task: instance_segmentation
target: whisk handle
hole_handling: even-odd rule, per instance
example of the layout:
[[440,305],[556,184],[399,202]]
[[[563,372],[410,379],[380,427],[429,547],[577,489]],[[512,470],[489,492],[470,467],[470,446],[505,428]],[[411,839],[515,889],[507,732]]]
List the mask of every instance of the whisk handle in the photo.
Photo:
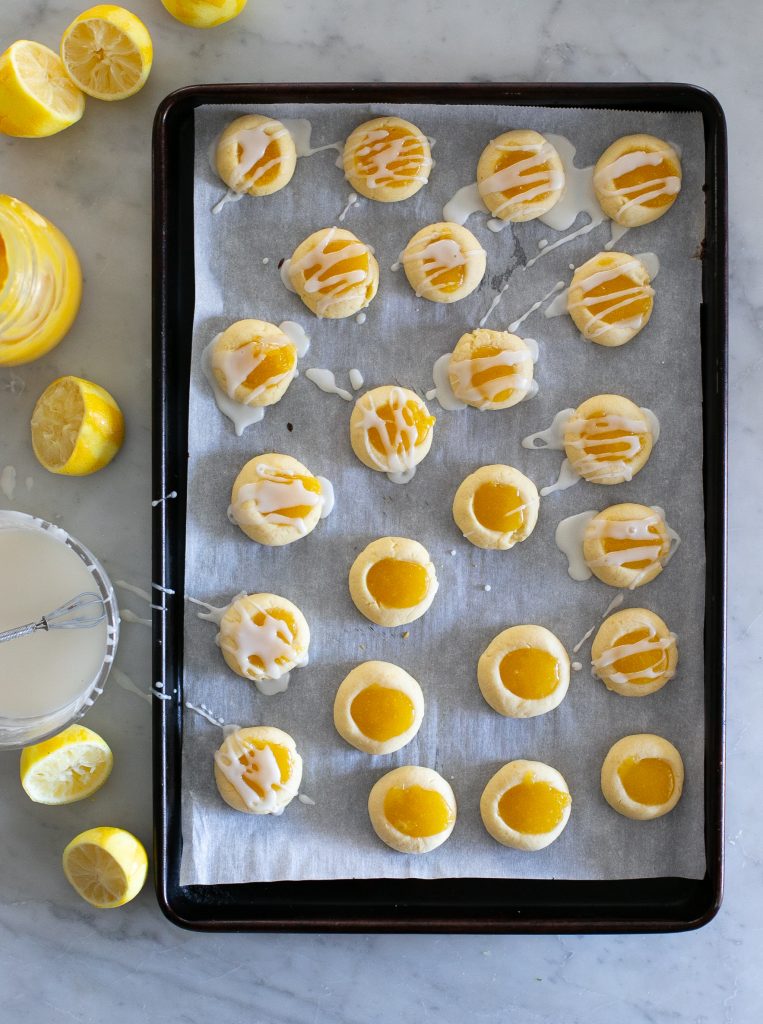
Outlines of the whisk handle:
[[0,632],[0,643],[23,637],[32,634],[39,629],[47,629],[47,624],[43,618],[37,622],[31,623],[8,630],[4,632]]

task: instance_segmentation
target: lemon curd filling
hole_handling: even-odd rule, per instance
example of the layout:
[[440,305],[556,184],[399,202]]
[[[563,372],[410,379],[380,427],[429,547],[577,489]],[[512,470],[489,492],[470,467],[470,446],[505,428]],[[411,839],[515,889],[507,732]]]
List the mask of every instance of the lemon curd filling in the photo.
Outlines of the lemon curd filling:
[[384,814],[390,825],[402,834],[415,838],[421,838],[437,835],[442,832],[452,824],[453,814],[445,798],[437,791],[415,785],[406,787],[391,787],[384,799]]
[[[268,612],[258,611],[250,617],[255,626],[261,627],[266,623],[266,618],[275,619],[284,623],[285,629],[278,628],[278,637],[285,643],[291,645],[297,633],[296,624],[292,616],[288,611],[278,608],[271,608]],[[261,670],[266,671],[265,661],[257,654],[249,654],[248,660],[251,665]],[[289,659],[288,655],[279,655],[274,659],[276,665],[282,665],[288,663]]]
[[415,711],[413,703],[408,695],[398,689],[374,683],[361,690],[353,699],[350,708],[351,716],[360,731],[370,739],[379,742],[385,742],[406,732],[413,724],[415,717]]
[[508,652],[502,659],[499,666],[499,673],[504,686],[518,697],[525,700],[538,700],[547,697],[554,692],[560,681],[560,666],[557,658],[547,651],[538,648],[522,647]]
[[525,502],[519,490],[510,484],[491,482],[487,482],[480,485],[474,493],[473,502],[473,509],[475,517],[482,526],[491,531],[502,533],[516,532],[522,528],[525,520]]
[[[280,149],[277,141],[273,140],[267,146],[263,154],[243,177],[243,183],[255,181],[258,187],[269,185],[280,174]],[[243,145],[239,142],[237,146],[237,159],[239,163],[243,160],[245,153]],[[260,169],[273,162],[267,170],[260,174]]]
[[[649,675],[640,678],[634,675],[639,672],[662,673],[668,669],[668,651],[660,648],[655,645],[646,650],[616,660],[611,666],[614,671],[628,676],[628,683],[645,684],[653,681],[653,677]],[[653,635],[649,629],[645,627],[622,635],[615,642],[614,647],[636,644],[642,641],[653,639]]]
[[[327,265],[323,265],[319,262],[306,268],[304,272],[305,279],[309,281],[315,276],[317,281],[322,282],[317,289],[318,294],[329,295],[335,300],[356,286],[351,277],[344,283],[339,283],[342,278],[359,271],[366,277],[369,271],[368,253],[365,251],[357,255],[334,261],[329,261]],[[337,253],[349,246],[357,246],[357,241],[341,238],[330,240],[323,250],[325,254]]]
[[270,380],[281,376],[291,371],[296,364],[297,356],[295,346],[288,344],[263,350],[256,339],[252,344],[252,357],[259,362],[243,382],[248,389],[254,390],[264,385]]
[[[359,148],[354,155],[354,162],[359,176],[374,178],[375,185],[396,188],[408,187],[419,172],[424,158],[424,151],[420,140],[400,126],[384,127],[385,135],[383,139],[367,143]],[[401,145],[400,156],[385,162],[386,172],[379,173],[377,160],[379,153],[398,140],[406,140]]]
[[[424,271],[431,282],[440,292],[449,294],[461,287],[466,277],[466,256],[463,261],[452,266],[444,266],[436,255],[424,255],[422,262]],[[438,235],[429,242],[430,246],[445,241],[453,240],[449,231]]]
[[[514,376],[515,370],[513,366],[500,364],[491,367],[487,367],[481,370],[471,371],[471,386],[493,402],[498,403],[505,401],[510,397],[515,389],[511,387],[488,396],[487,392],[482,390],[485,385],[497,380],[506,378],[507,382]],[[470,359],[475,360],[486,359],[500,354],[502,350],[495,346],[478,346],[471,354]]]
[[636,570],[645,568],[653,564],[658,558],[662,545],[662,541],[655,526],[649,526],[646,531],[655,539],[638,539],[603,537],[601,541],[605,556],[613,552],[634,549],[641,551],[647,546],[650,550],[650,555],[631,561],[621,563],[623,568]]
[[672,795],[675,787],[674,773],[669,763],[661,758],[644,758],[628,757],[618,767],[618,775],[627,794],[632,800],[640,804],[656,806],[666,803]]
[[[653,190],[656,184],[665,178],[676,176],[676,169],[669,161],[662,159],[658,165],[641,165],[613,180],[614,188],[619,190],[632,188],[643,184],[643,189],[628,193],[628,199],[631,201]],[[658,208],[670,204],[675,197],[670,194],[664,193],[644,201],[641,205],[648,208]],[[641,152],[638,150],[631,150],[630,152]]]
[[400,415],[407,427],[416,427],[415,447],[421,445],[427,438],[429,431],[436,421],[434,417],[428,415],[424,408],[417,403],[408,400],[401,409],[392,407],[389,403],[384,403],[375,410],[376,415],[384,422],[387,435],[387,443],[385,444],[377,427],[373,426],[368,429],[368,441],[379,453],[387,455],[392,450],[399,455],[409,451],[411,446],[408,434],[401,432],[398,421]]
[[[632,460],[640,453],[644,446],[644,438],[621,428],[601,428],[600,423],[605,416],[603,412],[588,417],[582,431],[583,453],[592,459],[604,462],[611,461]],[[636,453],[632,452],[634,436],[639,445]],[[587,440],[593,442],[590,446],[586,444]]]
[[420,563],[391,558],[384,558],[373,564],[369,569],[366,576],[366,585],[370,594],[379,605],[390,608],[413,608],[425,599],[429,588],[429,581],[426,567]]
[[505,824],[516,832],[524,834],[541,834],[550,832],[558,826],[570,801],[569,795],[557,789],[548,782],[534,780],[529,773],[520,783],[504,792],[498,802],[498,813]]
[[[300,483],[305,490],[319,495],[321,491],[321,485],[319,480],[313,476],[293,475],[286,473],[274,472],[262,477],[262,481],[280,484],[290,485],[296,482]],[[310,514],[314,506],[300,504],[282,508],[272,509],[266,514],[298,519],[304,519]]]
[[[611,324],[646,316],[650,310],[651,302],[650,296],[632,279],[624,274],[618,274],[585,291],[586,305],[589,312],[600,321]],[[628,296],[621,294],[638,288],[638,294],[626,304],[620,304]],[[592,301],[600,298],[601,302]]]
[[[499,193],[509,200],[520,196],[526,192],[537,187],[539,181],[531,179],[544,172],[551,179],[551,168],[548,162],[543,161],[528,167],[527,174],[529,180],[507,188]],[[510,149],[502,152],[495,166],[493,175],[523,160],[528,160],[538,157],[536,152],[518,149]],[[533,202],[542,203],[550,196],[548,191],[534,197]]]
[[274,782],[268,787],[277,790],[290,779],[292,768],[292,759],[290,751],[281,744],[259,740],[250,740],[246,742],[246,751],[239,756],[239,763],[246,769],[242,777],[244,783],[248,786],[263,800],[266,796],[266,790],[256,778],[258,771],[256,751],[262,751],[267,747],[274,757],[279,770],[280,782]]

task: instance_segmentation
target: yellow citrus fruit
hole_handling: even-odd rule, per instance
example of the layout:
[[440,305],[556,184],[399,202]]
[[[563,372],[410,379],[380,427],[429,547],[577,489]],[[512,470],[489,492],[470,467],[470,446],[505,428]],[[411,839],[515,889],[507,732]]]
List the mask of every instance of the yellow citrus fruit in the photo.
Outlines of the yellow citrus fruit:
[[148,29],[138,17],[124,8],[109,4],[101,4],[84,11],[66,28],[61,41],[61,58],[71,79],[82,91],[95,98],[110,101],[124,99],[138,92],[146,82],[153,62],[153,47]]
[[32,138],[52,135],[72,125],[83,116],[85,100],[84,95],[70,79],[59,56],[47,47],[33,41],[17,40],[0,55],[0,132],[13,136]]
[[229,21],[238,16],[246,5],[247,0],[162,0],[163,5],[171,15],[184,24],[196,28],[211,28]]
[[66,847],[63,854],[63,867],[66,878],[82,898],[97,908],[113,908],[123,905],[133,899],[144,885],[147,873],[147,855],[143,844],[134,836],[125,830],[114,827],[98,827],[80,833]]
[[82,725],[73,725],[49,739],[23,749],[20,761],[20,780],[25,791],[33,802],[51,805],[68,804],[92,795],[106,782],[112,770],[113,756],[108,744],[96,733]]
[[36,403],[31,420],[32,443],[35,455],[42,466],[51,472],[64,475],[83,476],[104,468],[120,449],[124,436],[124,423],[121,411],[113,397],[104,389],[96,384],[75,376],[66,376],[58,379],[47,387]]

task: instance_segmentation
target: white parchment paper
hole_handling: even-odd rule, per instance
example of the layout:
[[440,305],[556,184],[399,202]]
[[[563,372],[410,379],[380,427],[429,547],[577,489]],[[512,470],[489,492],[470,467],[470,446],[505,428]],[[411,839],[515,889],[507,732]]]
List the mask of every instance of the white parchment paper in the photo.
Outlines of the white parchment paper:
[[[216,216],[209,212],[225,191],[209,165],[209,147],[226,124],[250,108],[200,107],[196,113],[195,257],[196,297],[190,393],[186,593],[221,606],[239,591],[271,591],[295,601],[307,617],[312,635],[309,666],[293,673],[288,691],[268,698],[227,669],[213,640],[217,629],[186,604],[184,693],[230,723],[275,725],[293,734],[304,759],[303,789],[315,806],[293,801],[281,818],[238,815],[221,801],[213,781],[213,755],[222,731],[189,711],[184,716],[181,884],[314,878],[505,876],[600,879],[703,874],[703,645],[704,571],[698,247],[704,231],[704,147],[701,115],[474,106],[277,105],[268,110],[275,117],[308,117],[313,123],[313,146],[341,140],[361,121],[388,112],[409,118],[436,140],[431,182],[412,199],[391,205],[359,200],[343,224],[376,249],[381,281],[365,322],[318,320],[281,283],[277,264],[309,233],[336,223],[350,192],[331,150],[300,160],[290,186],[273,196],[228,204]],[[494,235],[478,213],[467,222],[488,253],[486,276],[477,292],[452,306],[417,300],[402,274],[389,269],[414,231],[442,218],[442,205],[473,179],[479,154],[490,138],[514,126],[566,135],[577,147],[576,165],[591,165],[610,142],[624,133],[649,132],[681,146],[684,189],[668,216],[625,235],[616,248],[631,253],[654,251],[661,262],[652,321],[633,342],[614,350],[583,342],[568,316],[548,320],[536,311],[518,331],[539,341],[538,397],[502,412],[447,412],[430,402],[437,419],[432,450],[409,485],[399,486],[360,465],[349,447],[350,403],[321,392],[303,374],[308,367],[328,367],[349,391],[348,369],[360,368],[367,388],[395,382],[423,393],[432,386],[431,365],[479,321],[510,274],[509,286],[486,326],[503,329],[609,240],[608,222],[523,269],[542,241],[560,237],[537,220]],[[539,623],[556,633],[569,650],[598,621],[616,592],[595,579],[574,583],[554,542],[555,526],[564,516],[627,500],[663,506],[683,542],[667,569],[652,583],[626,596],[625,606],[646,606],[664,617],[680,640],[680,670],[662,691],[640,700],[610,694],[590,673],[590,639],[577,657],[583,664],[559,709],[531,720],[502,719],[485,704],[476,682],[477,660],[490,640],[510,624]],[[555,412],[601,392],[622,393],[659,414],[663,432],[648,464],[631,483],[603,488],[584,482],[542,500],[538,524],[530,539],[508,552],[480,551],[462,538],[451,517],[452,496],[464,477],[484,463],[512,464],[542,486],[556,479],[562,454],[524,450],[520,438],[549,425]],[[245,317],[301,322],[313,339],[285,398],[239,438],[218,410],[200,368],[200,353],[218,331]],[[337,508],[310,536],[284,548],[261,548],[225,518],[232,482],[245,461],[267,450],[290,454],[335,483]],[[355,663],[376,658],[398,663],[420,681],[427,704],[422,728],[413,742],[395,754],[374,759],[347,746],[332,728],[335,689]],[[520,757],[545,761],[563,773],[573,797],[571,820],[560,840],[532,855],[503,848],[488,836],[479,817],[479,794],[504,762]],[[372,539],[388,534],[412,537],[428,547],[441,587],[426,616],[401,630],[377,628],[358,614],[349,597],[346,574],[357,553]],[[405,856],[387,849],[372,832],[366,808],[369,790],[382,773],[404,763],[433,767],[450,780],[458,801],[458,821],[449,842],[427,856]],[[655,732],[674,742],[685,760],[685,795],[671,815],[646,823],[627,820],[607,806],[598,787],[601,762],[613,741],[635,732]]]

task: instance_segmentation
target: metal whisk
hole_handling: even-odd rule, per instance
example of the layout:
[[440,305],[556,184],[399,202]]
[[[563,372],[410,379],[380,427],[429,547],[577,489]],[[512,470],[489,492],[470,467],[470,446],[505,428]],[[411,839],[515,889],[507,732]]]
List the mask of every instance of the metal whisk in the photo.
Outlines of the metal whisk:
[[38,621],[17,627],[0,633],[0,643],[8,641],[32,634],[39,630],[46,630],[90,628],[105,620],[106,610],[101,596],[93,592],[82,592],[65,604],[42,616]]

